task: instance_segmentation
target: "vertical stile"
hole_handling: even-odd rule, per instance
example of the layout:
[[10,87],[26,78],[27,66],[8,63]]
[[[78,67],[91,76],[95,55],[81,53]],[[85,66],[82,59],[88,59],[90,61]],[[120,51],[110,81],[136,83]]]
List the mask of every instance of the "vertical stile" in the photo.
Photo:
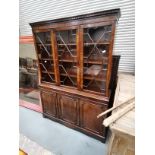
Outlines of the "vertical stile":
[[83,28],[82,28],[79,26],[77,30],[77,37],[76,35],[77,39],[77,62],[78,60],[77,65],[77,78],[78,90],[82,90],[83,88]]
[[108,67],[106,79],[106,96],[109,96],[109,85],[111,76],[112,62],[112,54],[114,41],[115,29],[115,25],[116,25],[114,21],[112,24],[112,28],[111,37],[109,50],[108,63]]
[[55,30],[51,30],[51,42],[52,50],[53,54],[52,52],[53,57],[54,67],[54,71],[55,75],[56,85],[60,85],[60,79],[59,66],[58,57],[57,44],[56,39],[56,35],[54,31]]

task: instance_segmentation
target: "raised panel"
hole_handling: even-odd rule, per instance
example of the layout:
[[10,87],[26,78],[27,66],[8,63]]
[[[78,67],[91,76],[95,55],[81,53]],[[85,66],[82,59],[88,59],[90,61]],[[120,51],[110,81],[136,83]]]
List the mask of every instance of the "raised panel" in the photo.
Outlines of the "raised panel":
[[102,124],[104,118],[103,117],[98,119],[97,120],[97,115],[106,110],[106,109],[105,105],[101,105],[97,103],[85,100],[81,100],[80,103],[80,119],[81,127],[86,129],[92,132],[94,132],[98,134],[101,134],[102,135],[104,131],[104,128]]
[[56,116],[57,112],[56,114],[56,93],[54,92],[49,92],[41,91],[41,97],[43,108],[43,112],[49,115]]
[[78,109],[77,105],[78,101],[77,103],[78,100],[77,99],[70,96],[64,95],[60,95],[59,98],[60,111],[59,114],[60,112],[60,117],[61,119],[73,124],[77,124],[78,118],[78,114],[77,107]]

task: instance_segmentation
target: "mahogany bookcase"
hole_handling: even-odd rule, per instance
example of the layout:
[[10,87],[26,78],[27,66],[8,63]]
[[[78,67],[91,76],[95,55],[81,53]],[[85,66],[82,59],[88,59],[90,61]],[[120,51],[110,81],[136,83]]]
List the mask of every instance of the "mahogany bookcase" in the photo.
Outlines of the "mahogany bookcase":
[[[58,19],[47,21],[32,23],[30,23],[33,32],[34,42],[36,52],[38,61],[39,84],[43,109],[43,116],[63,124],[71,128],[75,129],[105,142],[105,136],[106,134],[105,129],[102,125],[103,118],[96,119],[98,114],[108,109],[113,99],[112,87],[116,82],[119,57],[112,56],[116,24],[118,19],[120,16],[120,9],[115,9],[111,10],[71,17]],[[117,59],[115,65],[113,65],[113,59]]]

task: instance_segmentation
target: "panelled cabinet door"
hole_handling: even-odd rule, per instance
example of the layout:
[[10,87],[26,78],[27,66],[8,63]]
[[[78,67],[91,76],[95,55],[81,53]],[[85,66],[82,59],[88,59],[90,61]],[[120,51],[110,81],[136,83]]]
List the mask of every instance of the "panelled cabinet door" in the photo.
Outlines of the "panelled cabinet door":
[[97,119],[97,115],[104,111],[107,108],[103,105],[101,105],[96,103],[96,104],[93,102],[84,100],[80,100],[80,126],[85,129],[90,130],[88,131],[94,132],[98,134],[103,135],[104,129],[103,124],[102,126],[103,118],[101,118]]
[[56,114],[56,93],[54,92],[49,92],[41,91],[41,97],[43,109],[43,112],[47,114],[52,116],[56,116],[57,112]]
[[77,106],[78,101],[75,97],[75,99],[71,96],[63,95],[59,95],[58,101],[59,103],[60,108],[59,111],[60,117],[61,119],[66,121],[72,124],[77,124],[78,118],[78,104]]

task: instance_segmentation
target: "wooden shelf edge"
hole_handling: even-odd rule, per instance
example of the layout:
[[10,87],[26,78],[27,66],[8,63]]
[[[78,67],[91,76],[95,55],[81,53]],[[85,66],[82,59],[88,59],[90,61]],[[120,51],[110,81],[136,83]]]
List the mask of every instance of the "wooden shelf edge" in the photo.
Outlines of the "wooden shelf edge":
[[[84,75],[83,79],[89,80],[93,80],[94,79],[97,81],[107,82],[106,81],[104,78],[96,78],[98,77],[94,78],[90,76],[86,76]],[[77,78],[77,75],[69,74],[70,77]],[[67,74],[60,73],[60,76],[67,76]]]
[[48,73],[46,74],[50,73],[48,74],[54,74],[54,70],[53,72],[49,71],[42,71],[44,70],[40,71],[43,73]]
[[84,43],[84,45],[109,45],[111,43],[109,42],[101,42],[97,43]]

